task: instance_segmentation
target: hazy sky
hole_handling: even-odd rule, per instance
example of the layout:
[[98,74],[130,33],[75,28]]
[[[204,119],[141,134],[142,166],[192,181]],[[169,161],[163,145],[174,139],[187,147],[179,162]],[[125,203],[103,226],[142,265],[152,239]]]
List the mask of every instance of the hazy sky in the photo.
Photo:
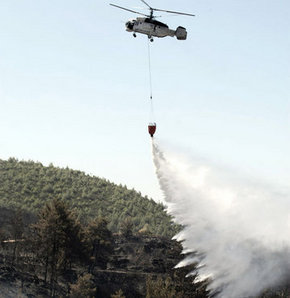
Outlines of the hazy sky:
[[[147,48],[147,38],[139,34],[136,39],[125,30],[124,23],[137,15],[109,6],[109,1],[85,0],[81,1],[69,0],[0,0],[0,159],[6,159],[12,156],[21,159],[28,159],[77,169],[124,184],[156,199],[161,197],[152,163],[150,138],[147,132],[147,125],[149,118],[149,90]],[[155,39],[152,45],[153,92],[157,127],[157,137],[172,144],[213,160],[265,178],[274,183],[290,184],[289,94],[290,78],[290,18],[290,2],[285,0],[220,0],[175,1],[174,0],[147,1],[154,7],[171,10],[183,11],[196,14],[195,18],[165,15],[160,19],[174,29],[179,25],[186,27],[188,32],[188,41],[179,41],[174,38]],[[116,4],[139,10],[145,6],[139,0],[111,0]]]

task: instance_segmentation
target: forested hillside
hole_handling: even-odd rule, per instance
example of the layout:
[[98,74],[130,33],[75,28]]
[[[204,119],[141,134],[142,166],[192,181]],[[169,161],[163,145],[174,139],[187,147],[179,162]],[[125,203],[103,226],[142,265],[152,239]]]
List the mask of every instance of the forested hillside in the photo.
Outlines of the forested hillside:
[[51,165],[47,167],[38,162],[28,161],[19,161],[11,157],[8,161],[0,160],[0,207],[11,208],[11,209],[20,208],[36,214],[44,204],[52,199],[62,199],[68,203],[72,208],[76,208],[81,220],[85,222],[100,216],[106,217],[109,223],[109,229],[113,232],[119,231],[122,222],[129,219],[132,224],[134,232],[144,228],[149,232],[156,235],[168,236],[172,236],[178,231],[178,227],[172,224],[172,218],[166,214],[164,206],[156,203],[151,199],[144,197],[139,193],[134,190],[130,190],[125,186],[117,185],[104,179],[88,175],[83,172],[74,170],[55,167]]

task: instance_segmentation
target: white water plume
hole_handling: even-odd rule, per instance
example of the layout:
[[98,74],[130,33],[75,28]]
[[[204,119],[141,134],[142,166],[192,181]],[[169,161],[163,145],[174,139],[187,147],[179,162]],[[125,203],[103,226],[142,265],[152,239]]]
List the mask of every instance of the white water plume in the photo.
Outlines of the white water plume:
[[198,252],[188,257],[177,266],[181,267],[196,262],[200,263],[197,270],[199,280],[210,278],[209,290],[220,298],[236,298],[253,297],[265,289],[278,285],[289,278],[290,268],[290,195],[260,182],[249,180],[238,175],[234,171],[217,166],[200,159],[188,159],[183,155],[162,150],[155,140],[153,146],[153,154],[156,171],[169,211],[175,218],[178,223],[185,226],[184,230],[176,236],[176,240],[183,240],[184,252]]

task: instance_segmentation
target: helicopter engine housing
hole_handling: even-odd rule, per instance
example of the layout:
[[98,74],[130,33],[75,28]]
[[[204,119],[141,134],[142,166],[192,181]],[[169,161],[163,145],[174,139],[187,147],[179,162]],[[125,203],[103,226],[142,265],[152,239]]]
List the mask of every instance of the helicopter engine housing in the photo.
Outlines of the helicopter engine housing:
[[175,32],[175,35],[178,40],[186,40],[187,36],[187,32],[185,28],[180,26],[178,27],[177,28]]

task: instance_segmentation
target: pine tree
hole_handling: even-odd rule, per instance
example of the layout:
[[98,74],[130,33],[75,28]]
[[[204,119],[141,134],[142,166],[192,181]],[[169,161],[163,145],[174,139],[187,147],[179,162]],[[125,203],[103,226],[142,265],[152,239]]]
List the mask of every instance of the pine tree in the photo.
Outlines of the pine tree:
[[48,275],[52,294],[54,293],[55,287],[59,275],[61,271],[67,269],[68,265],[71,266],[72,261],[78,256],[80,255],[82,246],[81,235],[81,227],[78,221],[77,221],[75,213],[69,209],[67,205],[61,200],[54,199],[46,205],[40,213],[38,222],[33,227],[34,232],[33,235],[33,240],[37,258],[44,264],[44,278],[47,282]]
[[129,217],[125,218],[121,223],[120,230],[121,233],[124,237],[129,238],[132,236],[133,232],[133,223],[131,217]]
[[93,272],[92,271],[97,264],[102,268],[106,268],[107,260],[108,262],[108,257],[111,252],[112,248],[112,241],[113,241],[111,232],[107,228],[108,223],[106,219],[101,217],[89,223],[85,233],[85,237],[87,245],[88,252],[90,257],[90,261],[89,272]]
[[13,265],[14,265],[17,258],[18,248],[20,241],[22,241],[23,233],[24,233],[23,222],[23,215],[21,210],[19,208],[14,214],[10,221],[10,229],[11,239],[13,242],[12,264]]

